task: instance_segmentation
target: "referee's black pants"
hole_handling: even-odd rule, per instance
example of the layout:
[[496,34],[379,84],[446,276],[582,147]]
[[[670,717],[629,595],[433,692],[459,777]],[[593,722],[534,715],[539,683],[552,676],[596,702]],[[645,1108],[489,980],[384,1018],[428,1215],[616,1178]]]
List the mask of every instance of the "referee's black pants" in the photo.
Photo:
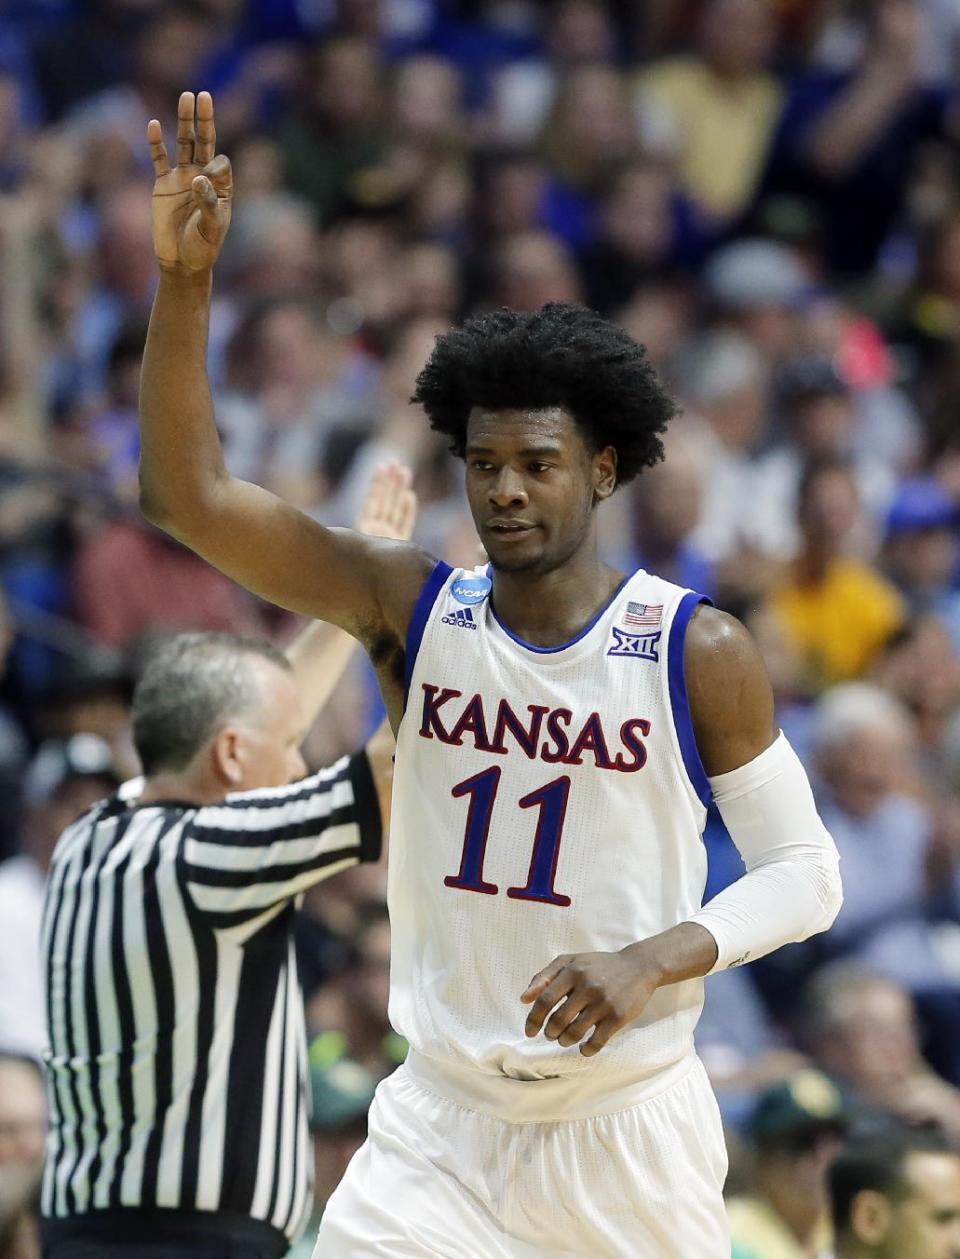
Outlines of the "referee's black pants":
[[289,1241],[282,1233],[262,1221],[250,1219],[234,1213],[156,1209],[121,1208],[100,1211],[65,1219],[41,1220],[42,1259],[282,1259],[289,1249]]

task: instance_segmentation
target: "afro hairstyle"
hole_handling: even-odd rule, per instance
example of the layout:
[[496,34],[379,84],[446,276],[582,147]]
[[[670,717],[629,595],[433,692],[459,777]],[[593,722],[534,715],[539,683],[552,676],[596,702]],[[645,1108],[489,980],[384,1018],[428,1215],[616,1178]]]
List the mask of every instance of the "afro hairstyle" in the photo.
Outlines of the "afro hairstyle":
[[662,434],[679,409],[662,387],[644,349],[621,328],[581,305],[552,301],[536,312],[519,312],[505,309],[479,316],[438,337],[433,352],[418,377],[412,402],[423,404],[431,427],[450,438],[452,454],[464,458],[468,417],[474,406],[490,410],[563,408],[571,414],[593,452],[611,446],[617,451],[617,483],[624,484],[663,458]]

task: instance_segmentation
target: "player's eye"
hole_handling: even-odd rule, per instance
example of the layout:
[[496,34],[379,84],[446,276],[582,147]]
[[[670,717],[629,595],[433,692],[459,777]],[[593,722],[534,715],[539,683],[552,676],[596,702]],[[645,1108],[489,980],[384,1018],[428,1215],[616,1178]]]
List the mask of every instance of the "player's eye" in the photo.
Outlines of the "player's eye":
[[474,470],[482,472],[488,472],[493,470],[493,465],[488,461],[475,459],[470,462],[470,467]]
[[549,471],[552,465],[538,461],[530,464],[529,467],[530,471],[536,474],[540,474]]

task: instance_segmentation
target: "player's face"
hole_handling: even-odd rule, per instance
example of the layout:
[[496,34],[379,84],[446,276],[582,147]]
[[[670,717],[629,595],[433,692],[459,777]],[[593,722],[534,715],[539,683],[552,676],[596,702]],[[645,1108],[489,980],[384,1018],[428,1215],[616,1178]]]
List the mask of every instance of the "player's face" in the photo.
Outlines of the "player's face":
[[562,566],[582,547],[590,531],[594,505],[612,492],[615,485],[615,455],[611,449],[592,455],[571,416],[560,407],[535,410],[507,409],[492,411],[474,408],[469,418],[466,447],[466,487],[474,522],[493,568],[506,572],[546,573]]
[[960,1157],[954,1154],[916,1152],[908,1155],[904,1169],[908,1192],[895,1208],[883,1251],[885,1257],[903,1259],[960,1259]]

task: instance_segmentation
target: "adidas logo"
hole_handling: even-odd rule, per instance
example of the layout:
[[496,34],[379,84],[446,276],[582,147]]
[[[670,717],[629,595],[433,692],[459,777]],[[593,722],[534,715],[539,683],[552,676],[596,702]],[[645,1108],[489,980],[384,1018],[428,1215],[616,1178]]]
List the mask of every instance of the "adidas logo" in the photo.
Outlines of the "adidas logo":
[[442,617],[442,623],[476,631],[478,627],[474,619],[470,607],[458,609],[453,612]]

